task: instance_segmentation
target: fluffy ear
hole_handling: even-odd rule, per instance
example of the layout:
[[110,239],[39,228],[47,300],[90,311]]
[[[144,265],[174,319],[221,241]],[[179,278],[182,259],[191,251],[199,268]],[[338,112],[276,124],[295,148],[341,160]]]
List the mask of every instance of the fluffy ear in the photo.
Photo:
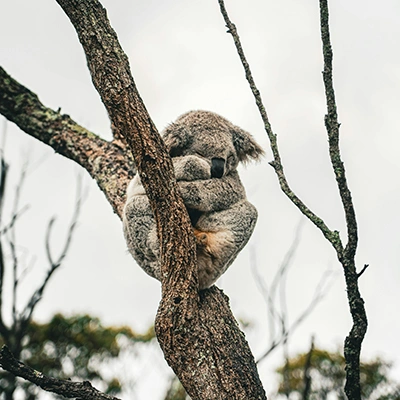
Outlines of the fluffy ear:
[[189,138],[190,136],[188,130],[182,125],[178,123],[172,123],[164,129],[161,135],[168,150],[171,157],[175,157],[181,155],[183,150],[189,145]]
[[251,159],[258,160],[264,155],[264,151],[255,140],[251,134],[237,126],[233,125],[232,124],[231,131],[234,146],[236,150],[238,157],[239,161],[247,163]]

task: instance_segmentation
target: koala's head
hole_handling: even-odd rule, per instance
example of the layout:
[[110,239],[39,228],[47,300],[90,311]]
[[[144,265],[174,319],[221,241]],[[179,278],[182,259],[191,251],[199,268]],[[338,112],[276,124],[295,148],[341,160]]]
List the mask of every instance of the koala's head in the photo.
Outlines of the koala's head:
[[171,157],[175,157],[189,155],[196,155],[208,161],[211,166],[211,176],[219,178],[233,170],[235,170],[239,162],[247,162],[252,159],[257,160],[265,153],[250,134],[217,114],[206,111],[191,111],[182,115],[173,123],[168,126],[162,133],[163,139],[169,151]]

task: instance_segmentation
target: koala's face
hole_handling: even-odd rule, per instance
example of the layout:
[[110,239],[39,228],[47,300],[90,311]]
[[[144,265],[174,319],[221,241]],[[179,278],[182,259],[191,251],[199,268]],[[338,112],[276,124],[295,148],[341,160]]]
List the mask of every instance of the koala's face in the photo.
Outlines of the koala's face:
[[191,131],[190,140],[190,145],[182,149],[181,155],[195,155],[205,160],[210,164],[211,172],[211,177],[220,178],[231,171],[235,170],[238,164],[238,159],[235,148],[232,142],[231,135],[227,132],[220,130],[216,131],[208,129],[197,128]]
[[210,164],[211,172],[211,177],[220,178],[237,168],[239,161],[247,162],[249,158],[258,159],[264,152],[249,133],[234,125],[224,118],[214,113],[205,111],[190,111],[180,117],[172,124],[163,131],[163,138],[170,152],[171,157],[190,155],[195,155],[204,159]]

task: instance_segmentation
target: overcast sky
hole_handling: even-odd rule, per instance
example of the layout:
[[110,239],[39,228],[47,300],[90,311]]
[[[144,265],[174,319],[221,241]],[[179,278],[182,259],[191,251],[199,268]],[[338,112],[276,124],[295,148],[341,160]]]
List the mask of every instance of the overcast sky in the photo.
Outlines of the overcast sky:
[[[147,0],[104,0],[103,4],[129,58],[133,75],[146,105],[159,130],[184,112],[193,109],[213,110],[251,132],[266,150],[264,162],[241,169],[241,175],[250,200],[259,209],[259,220],[253,238],[218,284],[230,298],[235,315],[254,323],[248,338],[256,358],[262,354],[268,344],[267,308],[252,273],[250,256],[268,284],[291,244],[296,227],[302,219],[299,212],[282,194],[272,168],[268,164],[271,154],[263,127],[231,38],[226,31],[217,1]],[[331,0],[331,36],[334,52],[334,80],[341,126],[341,148],[356,209],[359,227],[358,270],[365,264],[371,265],[360,281],[360,289],[365,302],[369,324],[362,355],[368,358],[380,355],[394,363],[400,373],[400,349],[398,345],[400,286],[399,211],[400,198],[399,171],[399,129],[400,55],[398,50],[400,5],[397,1]],[[238,30],[278,140],[289,183],[303,201],[333,229],[345,232],[343,213],[329,160],[323,120],[325,109],[321,71],[323,66],[319,28],[318,2],[309,0],[251,1],[226,0],[226,7]],[[84,173],[84,182],[88,192],[71,251],[64,265],[53,279],[34,317],[42,322],[58,311],[65,313],[90,312],[110,324],[128,324],[138,330],[145,329],[154,319],[160,297],[160,284],[141,271],[126,251],[120,222],[95,183]],[[83,52],[71,23],[54,0],[0,2],[0,65],[17,80],[38,94],[45,105],[68,114],[79,123],[105,138],[111,138],[108,117],[91,82]],[[43,277],[47,267],[43,253],[46,222],[53,214],[58,216],[53,248],[60,248],[66,227],[74,207],[77,178],[80,168],[29,137],[12,124],[8,124],[5,153],[14,168],[14,177],[18,177],[18,168],[27,157],[36,168],[30,172],[21,201],[32,206],[21,222],[18,234],[22,251],[37,255],[37,260],[25,281],[20,300],[22,305],[27,295]],[[304,220],[301,241],[287,282],[288,310],[292,321],[308,304],[321,277],[327,269],[334,272],[334,281],[328,294],[309,319],[297,330],[290,342],[291,353],[308,348],[311,335],[315,333],[317,345],[334,350],[341,346],[351,326],[341,268],[331,247],[311,223]],[[260,371],[267,391],[272,386],[271,373],[280,361],[279,353],[260,365]]]

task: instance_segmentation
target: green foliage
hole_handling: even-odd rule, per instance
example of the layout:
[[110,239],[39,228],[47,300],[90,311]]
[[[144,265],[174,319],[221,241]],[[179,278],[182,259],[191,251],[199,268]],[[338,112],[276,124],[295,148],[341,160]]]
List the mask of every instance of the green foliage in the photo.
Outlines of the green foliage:
[[[311,380],[311,389],[306,400],[324,400],[326,399],[341,400],[347,399],[344,393],[345,373],[345,361],[343,356],[338,352],[330,352],[319,349],[313,349],[310,357],[309,353],[298,354],[276,370],[280,376],[280,382],[278,393],[283,396],[290,399],[303,399],[305,383],[305,371],[308,358],[309,362],[308,376]],[[366,400],[400,400],[400,386],[391,381],[388,376],[391,364],[378,358],[368,362],[361,362],[360,367],[360,379],[362,390],[362,398]]]
[[[107,362],[117,358],[122,350],[128,350],[138,342],[149,342],[155,337],[153,328],[141,336],[128,327],[104,327],[99,319],[86,315],[68,317],[58,314],[53,317],[49,323],[41,324],[33,322],[29,325],[23,340],[23,349],[21,355],[21,360],[33,368],[53,377],[61,379],[71,379],[88,380],[100,386],[106,393],[116,394],[122,390],[121,385],[117,378],[104,375],[102,366]],[[35,392],[34,386],[26,382],[22,382],[26,394]],[[1,386],[1,374],[0,376],[0,388]]]

